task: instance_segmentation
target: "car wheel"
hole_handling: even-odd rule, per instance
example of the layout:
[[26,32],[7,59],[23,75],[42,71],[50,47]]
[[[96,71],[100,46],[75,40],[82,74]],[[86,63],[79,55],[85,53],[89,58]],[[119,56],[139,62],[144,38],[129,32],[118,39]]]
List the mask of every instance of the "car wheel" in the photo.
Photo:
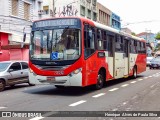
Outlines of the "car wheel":
[[152,67],[149,68],[152,69]]
[[5,86],[5,82],[2,80],[0,80],[0,92],[4,90]]
[[95,86],[95,90],[96,88],[98,90],[102,88],[104,84],[104,76],[102,71],[101,70],[98,74],[97,78],[97,82]]

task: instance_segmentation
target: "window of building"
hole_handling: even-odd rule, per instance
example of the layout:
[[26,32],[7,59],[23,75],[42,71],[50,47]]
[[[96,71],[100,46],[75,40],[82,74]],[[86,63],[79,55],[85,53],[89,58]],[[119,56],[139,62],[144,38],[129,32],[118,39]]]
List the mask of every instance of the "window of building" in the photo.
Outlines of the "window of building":
[[91,10],[88,9],[88,13],[87,18],[91,19]]
[[30,14],[30,4],[24,2],[24,19],[29,20]]
[[47,15],[48,13],[49,15],[49,6],[43,6],[43,13]]
[[91,0],[87,0],[88,3],[91,3]]
[[93,14],[93,21],[97,21],[97,15],[94,11]]
[[92,3],[95,7],[96,5],[97,0],[92,0]]
[[82,16],[85,16],[85,7],[83,6],[81,6],[81,10],[80,11]]
[[12,0],[12,15],[17,16],[18,16],[18,0]]

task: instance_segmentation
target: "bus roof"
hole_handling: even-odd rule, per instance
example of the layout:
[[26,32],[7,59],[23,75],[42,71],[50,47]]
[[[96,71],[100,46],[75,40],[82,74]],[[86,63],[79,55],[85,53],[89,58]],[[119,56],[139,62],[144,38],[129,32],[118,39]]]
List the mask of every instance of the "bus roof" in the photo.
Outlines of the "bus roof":
[[145,42],[146,41],[142,38],[140,38],[136,36],[134,36],[128,33],[124,32],[120,30],[115,29],[109,26],[107,26],[97,22],[91,20],[83,17],[74,16],[70,16],[68,17],[60,17],[50,18],[46,18],[38,20],[35,20],[34,22],[46,20],[58,19],[69,18],[77,18],[85,22],[89,22],[88,23],[95,26],[99,28],[102,28],[109,31],[119,34],[123,35],[127,37],[128,37],[141,41]]

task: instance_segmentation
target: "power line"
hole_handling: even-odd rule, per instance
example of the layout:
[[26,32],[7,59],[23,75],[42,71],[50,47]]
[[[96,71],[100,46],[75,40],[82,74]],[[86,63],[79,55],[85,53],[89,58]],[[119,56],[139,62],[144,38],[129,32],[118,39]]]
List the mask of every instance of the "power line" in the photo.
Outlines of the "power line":
[[160,20],[152,20],[148,21],[143,21],[133,22],[129,23],[129,22],[122,26],[124,27],[129,25],[136,24],[147,23],[156,22],[160,22]]

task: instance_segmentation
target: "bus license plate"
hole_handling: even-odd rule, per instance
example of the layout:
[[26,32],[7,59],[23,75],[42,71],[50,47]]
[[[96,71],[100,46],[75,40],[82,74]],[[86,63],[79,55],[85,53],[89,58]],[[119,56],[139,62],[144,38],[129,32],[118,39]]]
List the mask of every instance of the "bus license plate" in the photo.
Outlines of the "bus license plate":
[[55,81],[55,77],[47,77],[47,80],[50,81]]

